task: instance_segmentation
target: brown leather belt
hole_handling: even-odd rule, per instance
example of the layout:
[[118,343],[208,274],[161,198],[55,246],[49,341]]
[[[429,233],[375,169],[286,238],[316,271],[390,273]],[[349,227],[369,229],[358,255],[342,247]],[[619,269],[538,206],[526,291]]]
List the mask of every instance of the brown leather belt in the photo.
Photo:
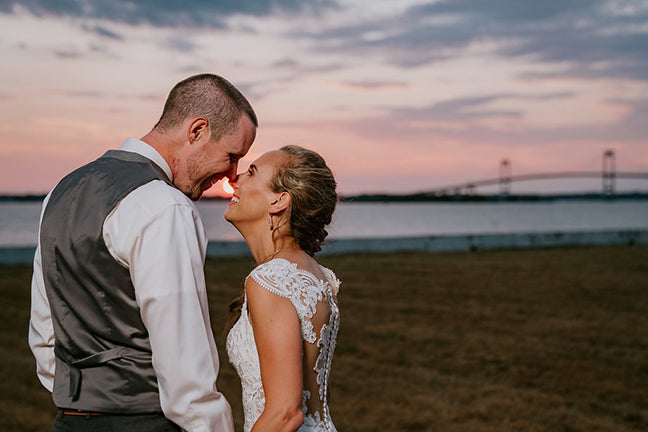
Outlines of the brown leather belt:
[[85,411],[70,409],[66,409],[58,408],[57,412],[64,415],[85,416],[97,416],[106,415],[103,413]]

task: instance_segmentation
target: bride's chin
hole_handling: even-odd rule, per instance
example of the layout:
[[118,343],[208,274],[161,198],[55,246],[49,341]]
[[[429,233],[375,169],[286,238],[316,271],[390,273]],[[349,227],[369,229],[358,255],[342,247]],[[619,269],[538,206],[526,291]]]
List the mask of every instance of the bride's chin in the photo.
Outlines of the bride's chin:
[[225,220],[231,224],[240,232],[240,227],[237,220],[226,212],[225,211],[224,218]]

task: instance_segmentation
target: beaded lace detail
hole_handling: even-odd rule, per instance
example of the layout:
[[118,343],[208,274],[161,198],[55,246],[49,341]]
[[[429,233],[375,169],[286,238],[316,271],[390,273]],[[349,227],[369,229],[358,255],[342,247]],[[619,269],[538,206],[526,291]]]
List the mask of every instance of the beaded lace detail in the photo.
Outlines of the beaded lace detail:
[[[322,432],[337,431],[331,420],[328,405],[328,392],[330,371],[339,325],[339,311],[336,300],[340,282],[331,270],[321,267],[325,274],[327,281],[322,281],[306,270],[298,269],[297,265],[281,258],[277,258],[256,267],[248,276],[270,292],[290,300],[299,316],[304,344],[316,345],[318,349],[317,359],[311,367],[316,376],[317,392],[320,409],[309,413],[308,402],[312,396],[305,381],[302,402],[302,408],[304,415],[304,423],[297,431]],[[226,346],[229,359],[241,379],[244,414],[245,418],[244,431],[249,432],[263,410],[265,402],[258,357],[253,332],[247,315],[247,299],[246,295],[240,317],[228,334]],[[315,329],[312,320],[324,299],[331,309],[328,319],[319,329]]]

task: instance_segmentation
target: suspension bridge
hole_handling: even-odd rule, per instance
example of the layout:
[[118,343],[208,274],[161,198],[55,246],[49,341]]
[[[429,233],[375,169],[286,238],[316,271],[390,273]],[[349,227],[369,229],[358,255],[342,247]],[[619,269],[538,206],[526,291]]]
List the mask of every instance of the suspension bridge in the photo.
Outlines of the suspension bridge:
[[426,192],[425,195],[435,196],[456,195],[476,195],[476,187],[497,185],[499,189],[499,194],[504,196],[511,195],[512,185],[514,183],[538,180],[546,180],[574,178],[584,179],[600,178],[602,185],[602,194],[608,196],[615,196],[617,179],[648,179],[648,172],[638,172],[616,171],[615,152],[607,149],[603,154],[602,166],[601,171],[569,171],[516,175],[512,175],[512,168],[510,160],[504,158],[500,163],[498,177],[439,187]]

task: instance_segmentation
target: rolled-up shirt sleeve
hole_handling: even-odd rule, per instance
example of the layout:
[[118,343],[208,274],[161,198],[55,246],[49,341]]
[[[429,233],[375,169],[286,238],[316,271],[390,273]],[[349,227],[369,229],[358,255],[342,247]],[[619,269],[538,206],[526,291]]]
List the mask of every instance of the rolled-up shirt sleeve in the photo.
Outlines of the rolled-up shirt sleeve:
[[145,195],[138,189],[127,197],[109,217],[104,225],[104,238],[109,249],[118,260],[129,269],[143,322],[148,331],[153,355],[153,366],[158,380],[161,406],[166,417],[187,431],[234,431],[230,406],[222,394],[216,388],[219,360],[210,324],[204,276],[204,261],[207,242],[204,226],[193,204],[180,202],[159,208],[145,207],[137,197]]

